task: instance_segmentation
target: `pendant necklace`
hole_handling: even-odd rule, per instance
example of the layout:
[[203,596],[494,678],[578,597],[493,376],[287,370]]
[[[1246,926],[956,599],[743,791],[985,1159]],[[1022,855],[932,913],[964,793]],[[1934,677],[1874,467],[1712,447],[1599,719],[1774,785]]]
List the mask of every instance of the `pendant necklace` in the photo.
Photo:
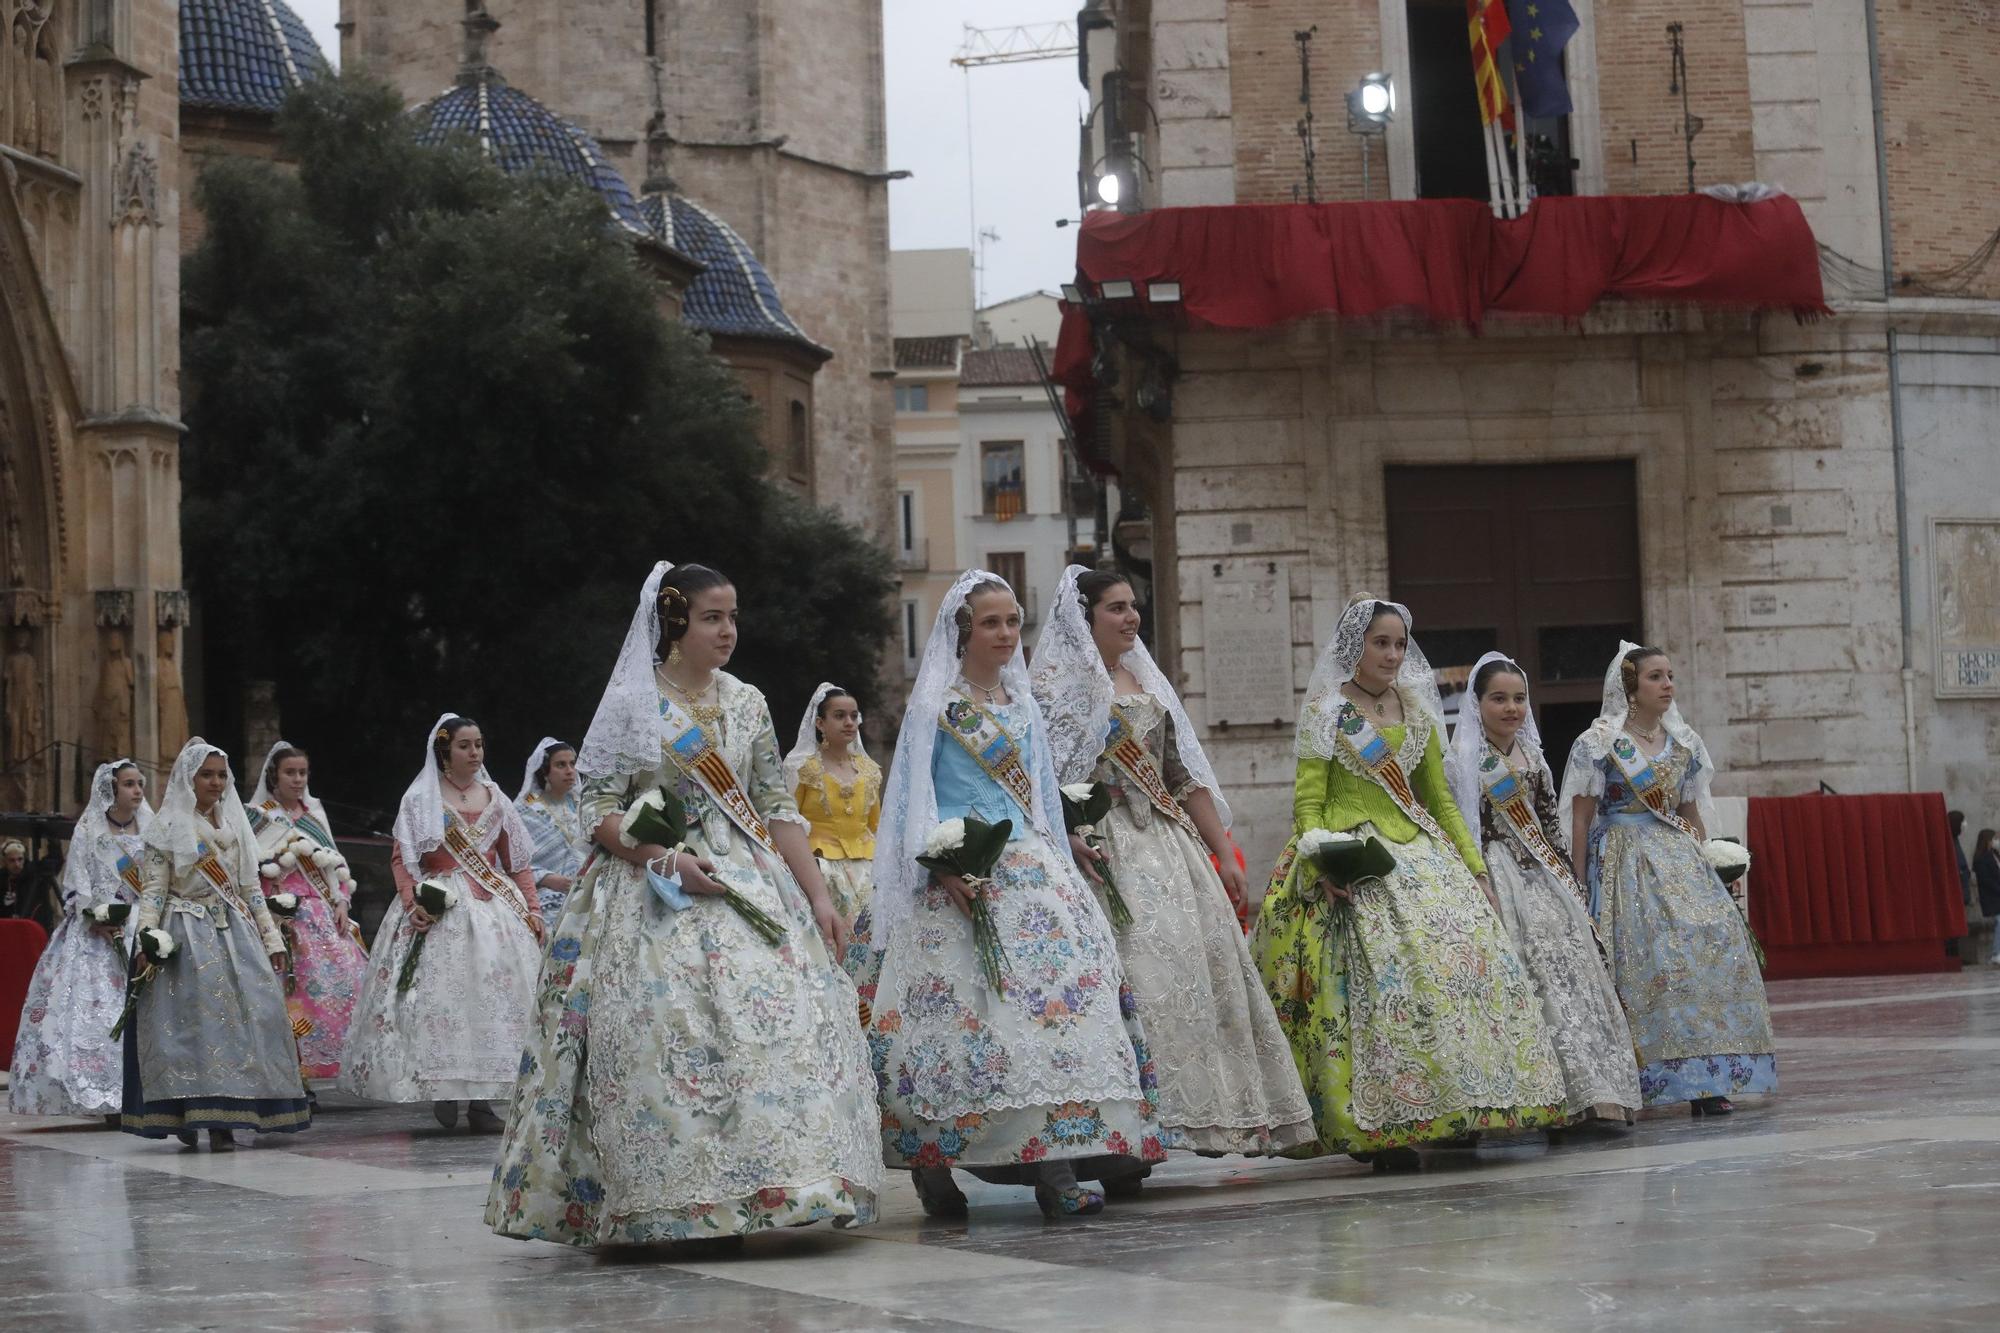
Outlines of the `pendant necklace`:
[[998,683],[991,687],[987,687],[972,681],[962,674],[960,679],[963,684],[967,686],[969,691],[977,691],[984,696],[988,706],[998,706],[995,697],[1001,687]]
[[1394,686],[1385,687],[1380,691],[1372,691],[1361,685],[1357,679],[1352,679],[1348,682],[1362,693],[1368,695],[1373,702],[1373,710],[1377,717],[1385,716],[1386,705],[1383,701]]

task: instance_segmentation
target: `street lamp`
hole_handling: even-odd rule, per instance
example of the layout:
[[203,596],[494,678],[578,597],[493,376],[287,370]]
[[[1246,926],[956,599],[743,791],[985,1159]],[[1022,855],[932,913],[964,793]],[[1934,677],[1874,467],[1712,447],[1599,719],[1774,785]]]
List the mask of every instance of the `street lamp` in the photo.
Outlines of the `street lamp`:
[[1363,179],[1363,196],[1365,200],[1371,196],[1370,168],[1371,162],[1370,139],[1386,136],[1387,126],[1394,119],[1396,100],[1393,78],[1389,73],[1377,71],[1364,75],[1358,86],[1347,94],[1348,129],[1359,138]]

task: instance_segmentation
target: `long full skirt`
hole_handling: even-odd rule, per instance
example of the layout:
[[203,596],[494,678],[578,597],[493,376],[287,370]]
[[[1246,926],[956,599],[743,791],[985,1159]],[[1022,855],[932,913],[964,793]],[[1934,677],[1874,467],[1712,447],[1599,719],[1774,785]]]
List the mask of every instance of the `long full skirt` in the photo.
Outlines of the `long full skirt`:
[[804,897],[781,862],[736,840],[719,855],[696,828],[694,850],[718,863],[720,876],[784,926],[784,939],[773,948],[720,898],[701,897],[677,913],[653,896],[642,870],[607,857],[572,890],[542,973],[536,1012],[485,1212],[486,1223],[503,1236],[585,1245],[711,1238],[828,1220],[841,1227],[872,1222],[882,1174],[874,1099],[853,985],[827,953]]
[[1074,867],[1037,834],[1009,843],[991,877],[992,913],[1006,959],[1004,994],[992,990],[975,952],[972,924],[939,886],[925,889],[914,912],[877,949],[870,915],[861,918],[848,959],[866,1007],[869,1051],[880,1102],[881,1154],[890,1166],[931,1167],[964,1166],[994,1180],[1030,1182],[1045,1159],[1075,1159],[1080,1177],[1125,1174],[1166,1156],[1154,1102],[1155,1076],[1132,994],[1125,983],[1107,923]]
[[867,909],[873,893],[873,862],[866,858],[821,859],[820,868],[833,905],[846,921],[853,922]]
[[1271,1153],[1302,1147],[1316,1138],[1311,1111],[1287,1042],[1261,981],[1224,886],[1205,853],[1181,825],[1148,809],[1134,812],[1121,803],[1104,820],[1108,863],[1133,923],[1115,932],[1118,951],[1139,1012],[1158,1079],[1156,1103],[1169,1146],[1213,1153]]
[[1704,859],[1697,841],[1645,812],[1602,817],[1592,831],[1592,868],[1601,934],[1612,954],[1614,982],[1626,1008],[1641,1063],[1640,1090],[1648,1106],[1710,1097],[1775,1091],[1777,1079],[1773,1037],[1765,992],[1746,925],[1731,896]]
[[277,882],[266,881],[270,893],[290,892],[297,895],[301,906],[290,927],[293,987],[286,1000],[295,1020],[303,1019],[310,1026],[299,1039],[301,1070],[306,1078],[334,1078],[340,1073],[341,1059],[353,1015],[368,968],[368,955],[354,933],[336,930],[332,908],[300,871],[294,870]]
[[311,1115],[299,1071],[295,1041],[282,987],[256,928],[247,917],[231,909],[221,930],[205,915],[171,909],[162,925],[178,946],[140,995],[134,1020],[124,1029],[122,1130],[151,1139],[185,1130],[247,1129],[262,1133],[294,1132],[309,1127]]
[[15,1114],[58,1116],[115,1115],[122,1105],[123,1074],[121,1045],[107,1035],[120,1016],[125,996],[125,966],[112,942],[93,931],[88,921],[71,914],[61,921],[35,967],[23,1008],[11,1065],[8,1105]]
[[[1390,843],[1399,867],[1386,878],[1356,884],[1349,902],[1324,898],[1314,888],[1315,875],[1288,844],[1282,879],[1265,902],[1251,946],[1314,1108],[1321,1149],[1359,1154],[1451,1139],[1474,1132],[1542,1127],[1562,1122],[1563,1083],[1534,989],[1500,922],[1455,851],[1420,831],[1410,843]],[[1352,831],[1364,838],[1377,832],[1365,822]]]
[[1631,1034],[1584,902],[1543,867],[1523,871],[1509,849],[1491,848],[1486,861],[1508,932],[1535,985],[1563,1078],[1566,1111],[1575,1118],[1594,1113],[1603,1118],[1625,1120],[1641,1106],[1638,1073]]
[[381,922],[342,1058],[340,1090],[384,1103],[503,1098],[510,1094],[532,1023],[541,950],[529,928],[515,911],[497,898],[481,899],[471,892],[469,877],[454,871],[461,899],[431,925],[409,992],[397,992],[402,967],[418,935],[399,897]]

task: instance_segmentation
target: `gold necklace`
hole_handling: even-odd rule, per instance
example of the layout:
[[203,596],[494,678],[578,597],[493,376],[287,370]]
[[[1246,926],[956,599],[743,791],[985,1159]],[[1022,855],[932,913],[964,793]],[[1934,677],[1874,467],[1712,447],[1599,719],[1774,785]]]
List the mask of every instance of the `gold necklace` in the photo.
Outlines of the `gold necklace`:
[[[861,774],[856,764],[854,768],[854,778],[851,783],[842,781],[839,776],[828,764],[824,752],[821,753],[822,773],[833,781],[835,788],[842,799],[845,814],[851,817],[856,814],[854,800],[861,782]],[[828,803],[828,813],[832,813],[830,803]]]
[[1625,725],[1627,730],[1635,736],[1649,744],[1658,743],[1661,738],[1663,730],[1663,722],[1651,732],[1644,731],[1635,724],[1628,715]]
[[1384,701],[1393,687],[1386,687],[1380,691],[1370,691],[1365,687],[1360,685],[1358,680],[1350,679],[1348,683],[1360,692],[1369,696],[1372,701],[1372,708],[1377,717],[1383,717],[1386,713],[1386,705]]
[[[712,728],[720,732],[723,715],[719,697],[719,682],[712,677],[708,685],[698,694],[693,693],[662,669],[656,668],[656,674],[671,692],[678,695],[695,721],[706,729]],[[701,702],[712,691],[716,693],[716,701],[713,705]]]

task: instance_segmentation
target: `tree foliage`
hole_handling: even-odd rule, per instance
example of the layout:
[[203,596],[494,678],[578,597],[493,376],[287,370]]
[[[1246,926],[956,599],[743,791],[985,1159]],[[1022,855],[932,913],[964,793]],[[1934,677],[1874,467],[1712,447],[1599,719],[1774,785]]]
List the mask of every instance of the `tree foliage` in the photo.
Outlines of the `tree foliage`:
[[743,639],[733,670],[768,691],[783,734],[822,676],[869,691],[888,624],[888,560],[856,528],[769,485],[750,410],[736,378],[699,337],[661,315],[653,282],[594,194],[562,182],[507,177],[467,143],[431,148],[414,143],[398,97],[382,85],[348,77],[313,82],[292,98],[280,120],[289,167],[220,160],[199,181],[207,234],[184,268],[184,362],[190,391],[183,465],[185,550],[203,627],[209,716],[227,742],[246,680],[274,679],[286,736],[314,752],[317,790],[378,813],[390,807],[420,760],[422,730],[446,708],[480,720],[494,774],[505,786],[540,734],[581,739],[625,630],[641,579],[656,558],[714,564],[739,584]]

